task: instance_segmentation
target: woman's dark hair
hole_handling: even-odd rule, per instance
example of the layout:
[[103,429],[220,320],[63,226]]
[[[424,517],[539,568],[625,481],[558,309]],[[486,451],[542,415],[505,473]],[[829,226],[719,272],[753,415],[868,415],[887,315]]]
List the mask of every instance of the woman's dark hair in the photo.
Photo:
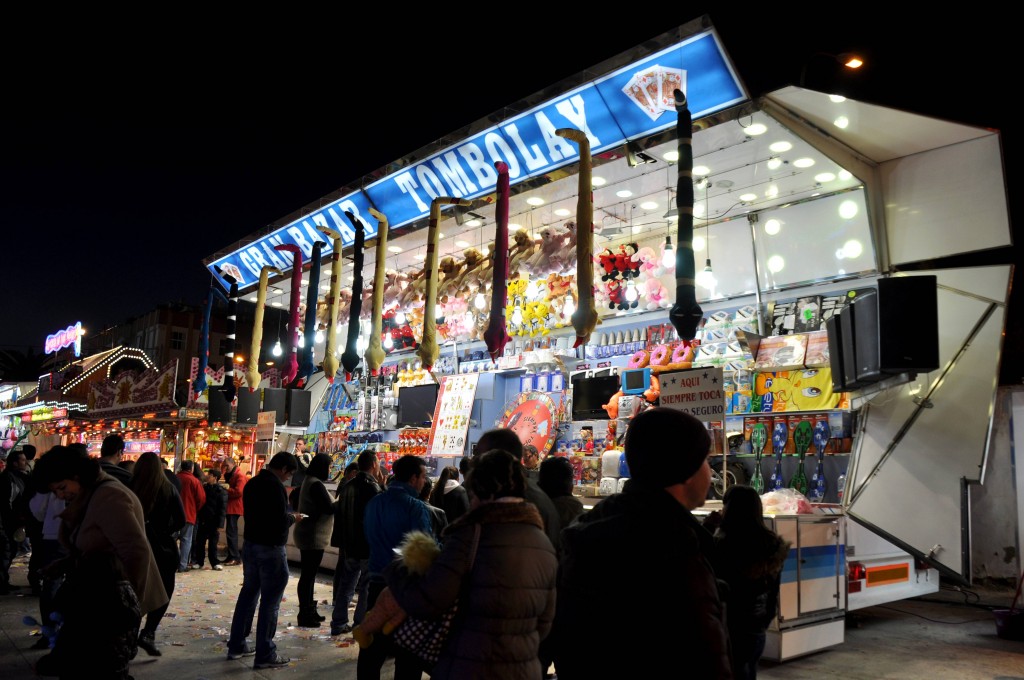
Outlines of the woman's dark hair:
[[100,473],[100,464],[98,459],[90,457],[84,448],[74,447],[67,447],[58,445],[53,447],[36,461],[31,478],[37,490],[43,493],[48,493],[50,485],[65,480],[77,480],[84,488],[91,488],[95,486]]
[[448,481],[452,479],[459,480],[459,470],[454,466],[449,465],[442,468],[437,482],[434,486],[429,500],[430,504],[437,507],[441,507],[446,486]]
[[428,475],[419,495],[419,499],[429,504],[433,504],[430,500],[431,492],[434,487],[433,482]]
[[761,540],[773,539],[774,535],[764,524],[763,507],[760,496],[754,488],[744,485],[735,485],[728,488],[723,496],[723,505],[722,518],[717,531],[723,534],[727,534],[733,539],[741,539],[745,537],[759,544]]
[[322,481],[326,480],[330,474],[331,456],[325,453],[318,453],[312,459],[306,470],[306,474]]
[[525,496],[526,480],[521,462],[511,453],[502,449],[494,449],[478,455],[468,475],[466,484],[470,493],[480,501],[494,500],[505,497],[517,497],[521,498]]
[[538,485],[550,498],[554,498],[572,495],[574,483],[574,472],[570,461],[565,457],[552,456],[541,462],[537,481]]
[[172,486],[165,473],[163,464],[159,456],[154,451],[148,451],[141,454],[136,462],[129,485],[140,501],[145,515],[149,515],[159,503],[166,503],[166,499],[171,495]]

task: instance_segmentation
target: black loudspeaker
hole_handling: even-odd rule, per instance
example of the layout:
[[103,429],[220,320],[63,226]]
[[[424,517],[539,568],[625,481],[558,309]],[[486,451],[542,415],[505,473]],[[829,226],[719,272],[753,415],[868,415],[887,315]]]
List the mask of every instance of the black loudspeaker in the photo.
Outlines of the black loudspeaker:
[[856,377],[858,381],[874,382],[895,374],[928,372],[939,368],[939,351],[937,305],[937,277],[932,275],[878,279],[876,293],[857,297],[850,306],[854,314],[856,357]]
[[260,410],[261,392],[258,388],[255,392],[250,392],[248,387],[243,387],[238,390],[235,423],[257,424],[258,420],[258,413]]
[[220,386],[211,386],[208,391],[208,421],[212,423],[216,422],[223,423],[227,423],[231,422],[231,407],[224,394]]
[[288,425],[292,426],[305,427],[309,425],[310,421],[311,399],[311,393],[307,391],[298,389],[290,389],[288,392]]
[[844,354],[842,340],[843,327],[840,313],[835,313],[825,321],[828,341],[830,366],[832,378],[832,387],[834,392],[850,391],[845,379],[844,364]]
[[275,421],[276,425],[283,426],[287,421],[287,394],[288,390],[277,388],[264,388],[263,393],[263,405],[262,412],[268,412],[272,411],[276,413]]

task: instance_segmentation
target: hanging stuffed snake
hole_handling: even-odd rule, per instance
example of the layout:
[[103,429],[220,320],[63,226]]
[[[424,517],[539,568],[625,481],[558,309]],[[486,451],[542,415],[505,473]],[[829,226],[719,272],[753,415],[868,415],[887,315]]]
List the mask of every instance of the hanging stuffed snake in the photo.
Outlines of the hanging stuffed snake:
[[361,312],[363,281],[362,273],[364,264],[364,231],[362,223],[353,213],[346,211],[345,215],[354,226],[355,230],[353,258],[354,258],[353,293],[350,307],[346,347],[341,357],[341,363],[346,373],[346,381],[350,381],[360,359],[358,352],[359,320]]
[[224,381],[221,389],[229,406],[233,402],[236,394],[236,388],[234,380],[234,363],[238,289],[238,284],[236,278],[222,272],[218,272],[229,285],[227,312],[225,357],[224,364]]
[[600,322],[596,309],[593,286],[593,223],[592,162],[589,139],[582,131],[570,128],[556,129],[555,134],[575,142],[579,145],[580,161],[577,212],[577,294],[578,306],[571,318],[572,324],[576,332],[575,348],[587,343],[594,329]]
[[333,240],[333,246],[329,297],[329,320],[323,364],[323,369],[329,383],[332,384],[339,367],[339,363],[336,353],[336,343],[339,299],[340,293],[341,253],[342,249],[341,234],[330,227],[320,226],[319,231]]
[[316,367],[314,363],[316,327],[316,313],[321,263],[321,254],[324,243],[320,241],[313,243],[306,299],[306,308],[303,333],[305,338],[302,358],[299,368],[299,378],[296,386],[302,387],[311,379]]
[[425,370],[430,371],[438,358],[439,352],[436,336],[436,302],[438,283],[438,259],[437,255],[441,206],[448,205],[470,206],[471,202],[458,198],[450,197],[436,197],[431,203],[428,232],[428,238],[424,271],[426,272],[426,285],[424,309],[423,332],[417,353]]
[[507,302],[508,250],[509,196],[510,192],[509,171],[506,163],[499,161],[494,164],[498,174],[496,189],[497,193],[495,216],[496,220],[495,243],[492,278],[491,305],[488,326],[483,335],[491,360],[497,361],[509,339],[506,327],[505,309]]
[[369,213],[379,221],[375,254],[376,259],[375,264],[371,319],[372,324],[368,346],[364,358],[368,369],[372,376],[378,376],[380,367],[386,355],[381,342],[383,303],[383,298],[385,283],[386,250],[388,230],[388,222],[385,215],[370,207]]
[[271,273],[278,275],[283,274],[278,268],[268,265],[261,268],[260,276],[257,293],[256,307],[254,313],[254,320],[247,371],[245,375],[250,394],[258,389],[261,378],[259,367],[263,329],[264,315],[269,277]]
[[212,276],[201,328],[198,351],[199,360],[197,374],[192,386],[193,401],[208,388],[206,372],[209,363],[209,346],[210,324],[212,310],[215,296],[226,302],[226,298],[216,285],[215,280]]
[[695,266],[693,246],[693,213],[694,195],[692,179],[693,158],[692,145],[692,120],[685,96],[681,90],[675,89],[674,94],[677,117],[677,148],[678,152],[676,209],[678,213],[675,272],[676,282],[676,300],[670,310],[669,317],[680,339],[688,342],[693,340],[703,317],[703,312],[695,298]]
[[298,361],[297,356],[300,333],[300,321],[299,308],[301,292],[302,254],[299,246],[292,244],[283,244],[275,246],[275,250],[293,252],[293,260],[290,298],[288,335],[289,339],[288,358],[282,371],[281,379],[284,386],[289,386],[298,374]]

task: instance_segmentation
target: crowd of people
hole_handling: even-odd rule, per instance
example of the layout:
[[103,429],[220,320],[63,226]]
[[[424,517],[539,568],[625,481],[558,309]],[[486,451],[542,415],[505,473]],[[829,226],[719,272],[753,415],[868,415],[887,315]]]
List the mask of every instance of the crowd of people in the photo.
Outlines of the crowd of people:
[[[363,450],[345,471],[333,496],[328,489],[332,460],[325,454],[279,452],[250,480],[230,457],[219,470],[199,470],[188,460],[173,474],[156,453],[141,454],[131,470],[120,464],[124,445],[116,435],[106,438],[98,460],[81,445],[52,447],[28,470],[31,446],[11,452],[0,478],[0,594],[9,590],[9,563],[28,535],[33,557],[29,579],[44,621],[59,619],[58,633],[36,668],[41,675],[71,676],[83,650],[111,677],[128,678],[128,664],[138,648],[157,657],[156,634],[174,591],[176,575],[201,566],[241,565],[243,582],[235,601],[226,658],[253,657],[254,669],[278,668],[292,663],[274,644],[280,607],[290,576],[286,547],[290,536],[301,557],[296,593],[299,627],[329,626],[331,636],[352,634],[359,643],[357,678],[377,680],[387,659],[394,659],[394,678],[562,678],[654,676],[684,661],[688,674],[704,678],[755,678],[770,622],[776,615],[780,574],[790,545],[764,525],[760,496],[751,487],[733,486],[723,498],[723,509],[699,521],[693,512],[704,504],[711,481],[709,433],[700,421],[675,409],[653,408],[634,416],[623,441],[630,477],[621,490],[587,510],[573,492],[573,468],[564,457],[540,459],[509,428],[486,431],[460,466],[445,466],[433,483],[425,459],[411,454],[398,458],[387,477],[375,453]],[[328,545],[338,549],[330,622],[319,612],[312,588]],[[411,647],[404,630],[443,619],[447,636],[429,656]],[[594,621],[617,621],[617,644],[640,654],[603,654],[593,648],[591,627]],[[432,546],[427,560],[409,558],[413,538]],[[222,561],[217,546],[223,530],[227,555]],[[112,605],[95,610],[101,593]]]

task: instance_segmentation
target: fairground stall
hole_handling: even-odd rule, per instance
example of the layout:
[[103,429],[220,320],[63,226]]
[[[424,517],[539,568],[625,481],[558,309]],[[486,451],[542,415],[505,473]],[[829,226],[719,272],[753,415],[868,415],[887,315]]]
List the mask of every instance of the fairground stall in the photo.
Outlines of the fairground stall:
[[631,416],[652,403],[687,410],[706,422],[716,441],[717,494],[736,481],[761,487],[769,520],[795,546],[784,571],[781,611],[770,632],[766,658],[784,659],[842,643],[845,611],[938,590],[940,575],[961,582],[970,580],[970,489],[984,485],[1011,266],[963,267],[952,256],[997,249],[1011,244],[999,133],[792,86],[750,100],[711,24],[701,18],[414,152],[205,260],[210,272],[242,301],[261,305],[292,300],[296,351],[301,299],[307,313],[305,350],[332,385],[313,409],[325,424],[315,445],[333,453],[372,445],[384,456],[412,452],[427,456],[433,471],[467,453],[487,428],[509,426],[543,455],[569,455],[577,470],[580,493],[594,499],[616,492],[628,474],[619,450]]

